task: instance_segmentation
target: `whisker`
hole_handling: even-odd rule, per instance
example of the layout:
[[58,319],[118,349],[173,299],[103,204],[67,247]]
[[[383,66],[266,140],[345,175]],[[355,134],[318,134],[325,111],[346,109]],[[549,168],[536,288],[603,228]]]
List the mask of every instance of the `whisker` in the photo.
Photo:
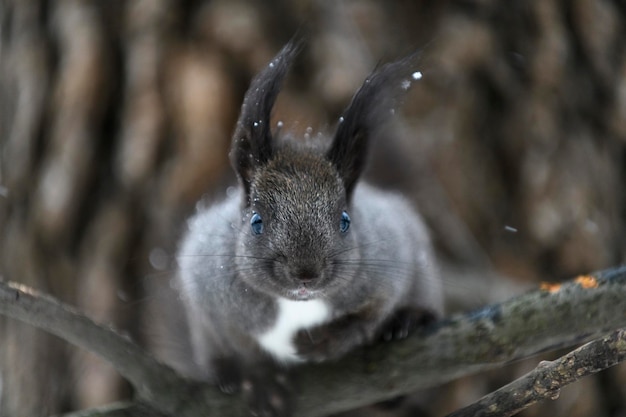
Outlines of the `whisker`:
[[380,239],[378,240],[372,241],[364,243],[357,244],[356,246],[353,246],[338,250],[329,254],[329,257],[335,257],[344,253],[355,250],[360,249],[374,245],[383,242],[390,240],[388,239]]

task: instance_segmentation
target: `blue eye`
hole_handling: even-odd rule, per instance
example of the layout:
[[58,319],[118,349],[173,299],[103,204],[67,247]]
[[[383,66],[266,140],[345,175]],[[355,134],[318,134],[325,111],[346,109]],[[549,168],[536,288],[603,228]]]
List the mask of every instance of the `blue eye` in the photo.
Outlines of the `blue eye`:
[[251,227],[253,234],[254,234],[258,235],[263,233],[263,221],[259,213],[254,212],[250,220]]
[[346,233],[349,229],[351,220],[347,212],[343,211],[341,216],[340,225],[340,230],[342,233]]

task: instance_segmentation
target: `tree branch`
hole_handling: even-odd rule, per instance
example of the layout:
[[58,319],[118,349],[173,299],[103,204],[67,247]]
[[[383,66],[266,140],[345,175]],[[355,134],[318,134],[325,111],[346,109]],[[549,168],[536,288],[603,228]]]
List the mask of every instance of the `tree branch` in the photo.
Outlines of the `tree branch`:
[[[296,416],[315,417],[353,408],[413,391],[439,385],[459,377],[498,367],[514,360],[525,358],[546,350],[569,346],[596,338],[610,331],[626,326],[626,266],[582,277],[558,286],[547,286],[500,304],[489,306],[469,314],[459,315],[430,327],[402,341],[362,348],[337,363],[303,366],[296,371],[301,391],[298,400]],[[195,384],[177,376],[168,368],[152,359],[131,342],[110,330],[99,326],[49,297],[33,295],[31,291],[14,284],[0,283],[0,313],[35,325],[79,346],[98,354],[113,364],[137,389],[139,401],[166,414],[181,416],[243,416],[246,412],[238,399],[222,395],[212,386]]]
[[367,348],[368,362],[355,355],[342,360],[340,364],[324,364],[305,368],[301,374],[302,386],[308,388],[312,395],[301,396],[298,408],[302,415],[319,416],[342,410],[352,409],[364,403],[387,399],[405,393],[440,385],[463,376],[499,367],[512,361],[526,358],[547,350],[565,347],[597,338],[613,330],[626,326],[626,317],[623,313],[626,303],[626,267],[620,267],[570,281],[561,285],[547,286],[499,304],[489,306],[474,312],[457,316],[438,324],[435,328],[426,330],[429,334],[415,335],[401,342]]
[[[110,329],[97,324],[71,307],[63,304],[51,297],[39,294],[34,290],[17,283],[0,281],[0,313],[32,325],[55,335],[77,346],[85,349],[100,356],[114,366],[135,388],[139,402],[153,408],[153,415],[158,411],[169,415],[195,417],[200,415],[211,416],[243,415],[241,411],[237,415],[232,412],[244,409],[231,398],[225,396],[216,388],[209,386],[203,386],[202,395],[195,395],[191,402],[189,397],[199,390],[197,385],[178,376],[168,367],[158,362],[130,340]],[[205,394],[209,401],[203,401]],[[118,413],[123,411],[114,409]]]
[[543,361],[532,371],[520,378],[489,394],[472,404],[448,415],[447,417],[474,417],[478,416],[487,417],[491,416],[506,417],[513,415],[544,399],[557,399],[560,393],[561,388],[586,376],[594,374],[626,360],[626,329],[621,329],[601,339],[586,344],[581,347],[554,361]]
[[126,402],[117,403],[95,408],[65,414],[61,417],[168,417],[151,408],[141,404]]

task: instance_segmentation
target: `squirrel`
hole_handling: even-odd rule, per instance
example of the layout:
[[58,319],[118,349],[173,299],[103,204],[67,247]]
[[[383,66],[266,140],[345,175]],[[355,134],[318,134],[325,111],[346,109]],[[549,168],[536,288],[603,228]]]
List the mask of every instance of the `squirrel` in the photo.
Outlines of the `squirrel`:
[[232,142],[230,159],[240,187],[223,201],[197,211],[190,219],[177,256],[179,266],[175,283],[184,309],[193,353],[187,360],[193,377],[216,382],[224,392],[244,391],[254,415],[283,416],[291,415],[291,389],[282,370],[304,362],[335,360],[358,346],[378,340],[405,337],[412,328],[442,315],[441,286],[427,229],[417,212],[401,195],[379,190],[359,180],[366,163],[370,138],[377,123],[381,123],[389,112],[388,106],[417,73],[411,71],[412,56],[379,67],[366,79],[342,115],[329,146],[308,146],[298,139],[271,129],[270,115],[283,80],[302,43],[292,39],[253,80],[244,99]]

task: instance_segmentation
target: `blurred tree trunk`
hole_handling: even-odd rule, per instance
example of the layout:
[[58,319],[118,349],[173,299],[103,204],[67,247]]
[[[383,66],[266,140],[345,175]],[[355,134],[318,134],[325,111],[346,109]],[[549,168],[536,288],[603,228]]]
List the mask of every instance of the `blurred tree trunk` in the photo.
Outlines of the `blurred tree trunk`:
[[[2,141],[1,184],[4,190],[0,212],[2,274],[5,279],[18,280],[80,307],[99,322],[115,324],[141,342],[147,333],[140,330],[137,303],[143,296],[143,278],[149,271],[170,269],[169,257],[181,217],[224,168],[229,132],[236,109],[219,54],[193,47],[181,41],[183,10],[168,2],[30,1],[3,1],[1,8],[2,36],[1,133]],[[1,415],[35,416],[110,402],[128,394],[127,389],[110,368],[84,352],[75,352],[59,340],[4,318],[0,322]],[[184,171],[176,159],[186,159]]]
[[[423,78],[406,104],[406,120],[396,134],[401,140],[378,142],[370,175],[408,193],[420,207],[432,227],[442,258],[464,265],[472,264],[528,280],[538,280],[545,274],[565,277],[625,262],[626,208],[623,189],[626,178],[626,5],[610,0],[478,2],[466,1],[323,2],[293,1],[190,1],[0,0],[0,273],[4,279],[17,280],[80,307],[98,321],[113,324],[144,344],[151,334],[141,319],[151,283],[166,280],[174,265],[171,256],[187,215],[204,192],[222,193],[228,178],[227,156],[230,134],[247,81],[304,22],[310,26],[310,43],[278,103],[275,116],[296,132],[333,121],[366,75],[380,59],[391,59],[426,44]],[[0,318],[0,416],[36,416],[101,404],[128,395],[127,388],[103,363],[27,326]],[[577,402],[579,413],[598,414],[622,407],[626,374],[622,366],[588,388]],[[456,387],[456,401],[491,385],[460,382]],[[557,405],[537,409],[553,415],[579,415]],[[440,409],[457,405],[448,399]]]

